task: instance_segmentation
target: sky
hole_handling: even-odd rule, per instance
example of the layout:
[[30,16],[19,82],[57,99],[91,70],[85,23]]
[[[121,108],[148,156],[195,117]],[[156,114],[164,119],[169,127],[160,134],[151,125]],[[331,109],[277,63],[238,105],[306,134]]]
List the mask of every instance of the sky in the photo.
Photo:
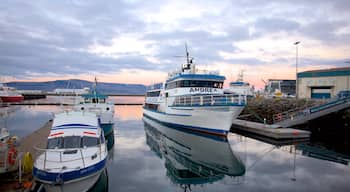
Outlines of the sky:
[[[263,87],[263,81],[272,78],[295,79],[296,69],[296,49],[298,49],[298,71],[350,66],[350,2],[346,0],[273,0],[269,1],[259,0],[150,0],[94,1],[88,0],[32,1],[2,0],[0,6],[0,77],[4,81],[43,81],[61,79],[81,79],[93,81],[95,76],[101,81],[119,83],[138,83],[147,85],[165,80],[169,72],[179,68],[186,60],[180,56],[185,56],[184,44],[188,45],[190,54],[198,68],[218,71],[226,76],[227,82],[236,80],[239,71],[244,70],[244,80],[259,88]],[[293,43],[297,41],[302,42],[297,46]]]

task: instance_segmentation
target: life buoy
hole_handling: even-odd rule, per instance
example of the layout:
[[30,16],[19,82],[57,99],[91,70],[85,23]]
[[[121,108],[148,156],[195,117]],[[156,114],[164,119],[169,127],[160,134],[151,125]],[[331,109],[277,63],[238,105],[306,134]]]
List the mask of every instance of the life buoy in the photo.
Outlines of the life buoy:
[[15,148],[13,147],[9,149],[8,152],[8,159],[7,157],[8,162],[10,165],[14,165],[16,161],[17,156],[17,152]]
[[276,120],[278,121],[282,120],[282,114],[280,113],[276,115]]

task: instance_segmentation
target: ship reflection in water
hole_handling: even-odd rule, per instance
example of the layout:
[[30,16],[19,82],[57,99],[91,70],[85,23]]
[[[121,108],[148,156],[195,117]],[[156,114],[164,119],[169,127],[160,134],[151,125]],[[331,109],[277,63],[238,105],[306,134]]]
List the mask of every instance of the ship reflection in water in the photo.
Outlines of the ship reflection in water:
[[241,160],[233,153],[226,137],[211,136],[187,132],[162,125],[145,117],[143,118],[146,136],[146,144],[156,153],[158,157],[165,159],[166,174],[172,182],[180,186],[184,191],[191,190],[191,186],[196,185],[200,185],[208,183],[213,183],[222,179],[226,176],[230,176],[233,178],[230,182],[240,182],[241,180],[240,176],[245,175],[245,167]]

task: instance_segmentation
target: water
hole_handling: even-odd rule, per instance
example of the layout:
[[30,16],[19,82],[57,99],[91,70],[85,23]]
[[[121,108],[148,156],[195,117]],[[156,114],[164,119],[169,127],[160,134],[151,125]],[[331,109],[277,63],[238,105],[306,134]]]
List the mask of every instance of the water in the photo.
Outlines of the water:
[[[214,137],[205,137],[165,127],[146,119],[146,125],[142,119],[142,106],[116,106],[114,133],[115,144],[109,152],[109,161],[107,166],[108,176],[103,179],[108,178],[108,191],[350,191],[350,168],[348,164],[350,158],[345,154],[335,153],[324,148],[315,147],[306,143],[298,143],[291,145],[274,145],[237,134],[230,133],[227,140]],[[42,106],[28,107],[24,106],[18,108],[7,118],[6,123],[13,134],[24,136],[38,128],[51,118],[51,113],[61,110],[59,106]],[[101,185],[96,188],[98,192],[106,185],[106,181],[100,181]]]

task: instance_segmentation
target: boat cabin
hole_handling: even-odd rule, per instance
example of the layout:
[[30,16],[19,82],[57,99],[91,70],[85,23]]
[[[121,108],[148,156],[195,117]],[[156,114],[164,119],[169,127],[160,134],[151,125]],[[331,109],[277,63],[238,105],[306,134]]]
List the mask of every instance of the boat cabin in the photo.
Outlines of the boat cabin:
[[83,94],[82,96],[84,100],[84,103],[106,103],[107,96],[102,94],[96,93],[91,93],[89,94]]

